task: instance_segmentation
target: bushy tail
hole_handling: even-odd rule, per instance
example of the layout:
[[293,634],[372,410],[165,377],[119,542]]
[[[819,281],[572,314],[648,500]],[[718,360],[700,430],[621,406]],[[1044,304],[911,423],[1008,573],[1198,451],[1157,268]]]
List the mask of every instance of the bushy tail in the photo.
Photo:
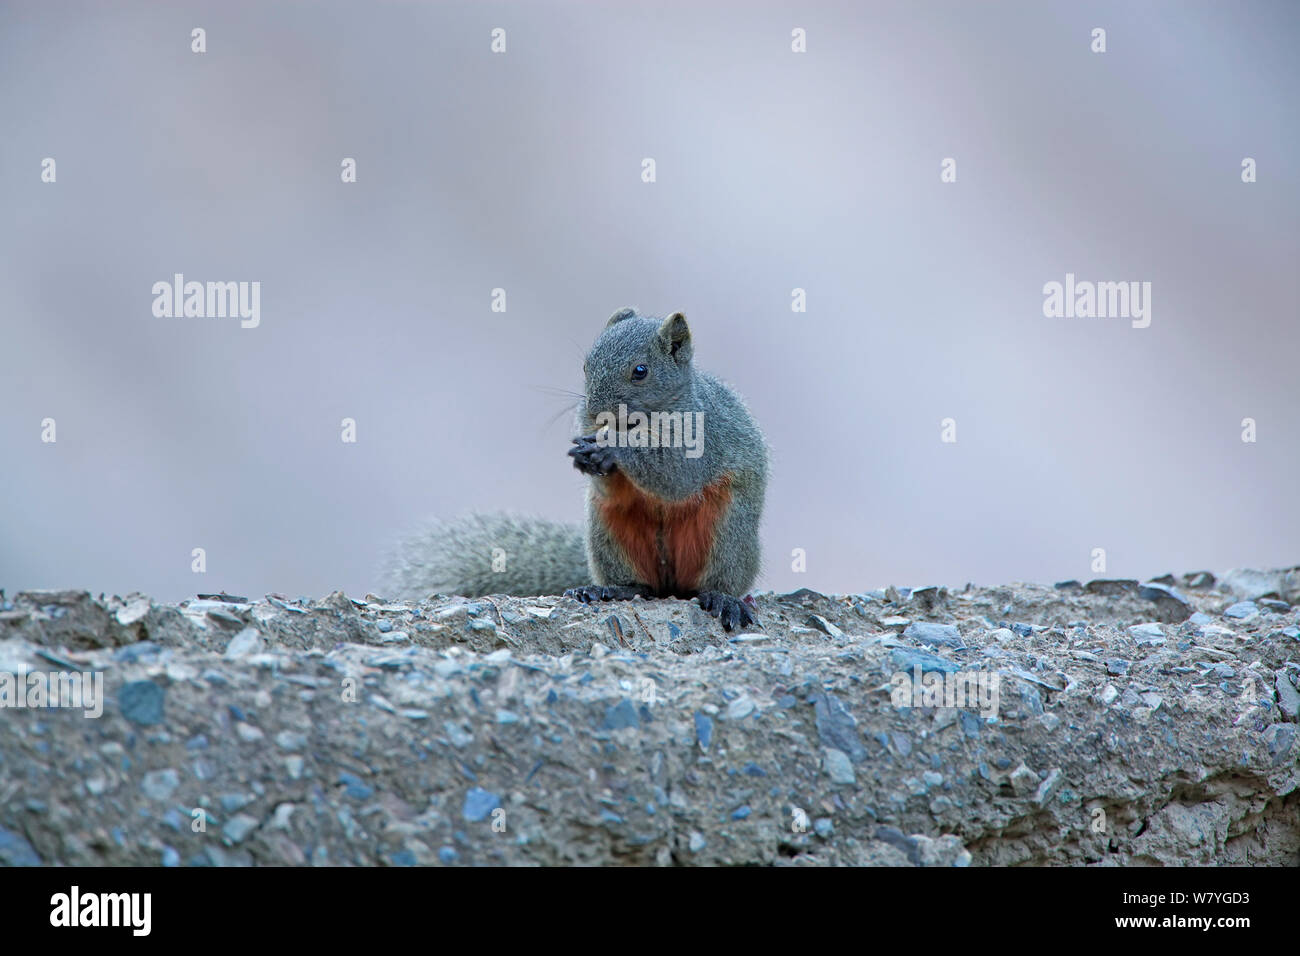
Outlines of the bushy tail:
[[490,594],[531,595],[559,595],[566,589],[592,583],[581,527],[511,514],[473,514],[455,521],[434,523],[400,543],[384,574],[383,597],[416,602],[437,593],[474,597]]

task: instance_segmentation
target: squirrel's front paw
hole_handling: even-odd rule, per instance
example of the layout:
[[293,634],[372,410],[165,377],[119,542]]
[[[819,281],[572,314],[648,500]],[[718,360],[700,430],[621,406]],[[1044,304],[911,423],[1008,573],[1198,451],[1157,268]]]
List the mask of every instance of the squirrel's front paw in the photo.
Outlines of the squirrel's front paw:
[[574,458],[574,465],[581,473],[598,476],[610,475],[616,468],[616,449],[612,446],[598,444],[595,434],[572,439],[574,447],[568,450],[568,454]]
[[697,596],[701,608],[719,619],[726,631],[731,631],[738,626],[745,627],[756,624],[757,620],[742,599],[716,591],[702,591]]

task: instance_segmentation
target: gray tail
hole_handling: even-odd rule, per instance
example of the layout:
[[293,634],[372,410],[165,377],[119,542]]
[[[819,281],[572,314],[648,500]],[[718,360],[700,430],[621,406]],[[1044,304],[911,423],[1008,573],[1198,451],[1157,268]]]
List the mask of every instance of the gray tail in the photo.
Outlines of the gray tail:
[[436,593],[472,597],[494,594],[520,595],[558,595],[567,589],[591,583],[582,529],[578,526],[507,514],[473,514],[452,522],[436,522],[400,543],[384,574],[383,596],[396,600],[417,601]]

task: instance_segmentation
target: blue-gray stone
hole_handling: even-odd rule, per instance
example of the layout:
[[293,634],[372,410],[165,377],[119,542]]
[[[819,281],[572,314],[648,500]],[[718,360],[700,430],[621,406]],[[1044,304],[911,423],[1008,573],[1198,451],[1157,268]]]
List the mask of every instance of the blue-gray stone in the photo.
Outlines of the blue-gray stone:
[[162,858],[161,860],[162,866],[170,868],[179,866],[181,861],[178,851],[168,845],[164,845],[162,852]]
[[1168,603],[1190,609],[1191,605],[1187,598],[1171,586],[1152,581],[1144,584],[1139,588],[1139,597],[1155,602],[1164,601]]
[[911,674],[918,666],[922,673],[957,673],[961,667],[956,663],[921,651],[899,648],[891,650],[891,659],[896,667]]
[[751,813],[751,808],[747,805],[743,805],[731,813],[731,820],[742,820],[748,818]]
[[1233,604],[1223,611],[1223,616],[1230,619],[1244,620],[1258,614],[1258,607],[1254,601],[1242,601]]
[[20,834],[0,826],[0,864],[7,866],[42,866],[42,861],[25,837]]
[[149,726],[161,723],[164,715],[164,689],[153,681],[143,680],[127,683],[121,689],[118,696],[120,710],[126,719],[139,726]]
[[1129,661],[1122,659],[1114,659],[1106,661],[1106,667],[1108,674],[1116,676],[1121,676],[1125,675],[1129,672],[1131,665]]
[[713,721],[709,716],[697,710],[694,715],[694,721],[697,739],[702,750],[707,751],[710,746],[713,733]]
[[959,712],[959,716],[963,731],[969,737],[974,738],[979,736],[982,727],[982,723],[978,717],[969,711],[963,710]]
[[823,817],[815,820],[813,825],[815,833],[824,840],[829,839],[834,834],[833,820]]
[[352,799],[365,800],[373,796],[374,790],[355,775],[347,772],[341,772],[337,781],[345,786],[345,794]]
[[168,800],[179,784],[179,773],[174,769],[168,768],[161,770],[151,771],[145,774],[141,783],[141,788],[147,797],[154,800],[161,801]]
[[825,748],[824,754],[825,758],[824,768],[834,783],[841,784],[856,784],[856,778],[852,763],[847,754],[835,748]]
[[1285,760],[1293,745],[1296,735],[1296,725],[1289,723],[1271,725],[1266,729],[1264,737],[1267,748],[1271,757],[1273,766],[1278,766]]
[[1151,646],[1164,644],[1166,640],[1163,629],[1159,623],[1149,622],[1132,626],[1127,629],[1129,635],[1139,646]]
[[953,647],[964,647],[958,628],[954,625],[940,624],[928,622],[914,622],[907,627],[902,636],[919,643],[941,645]]
[[639,716],[635,706],[629,699],[624,698],[617,704],[607,708],[601,729],[612,730],[631,728],[639,729],[640,723]]
[[253,801],[253,797],[240,793],[227,793],[219,795],[218,800],[224,813],[232,813],[236,812],[249,804]]
[[501,800],[498,795],[479,787],[474,787],[467,793],[462,811],[463,817],[470,822],[479,822],[485,819],[492,811],[500,806]]
[[449,865],[455,863],[459,856],[458,850],[450,846],[442,846],[439,851],[439,858],[442,863]]
[[226,822],[222,829],[222,838],[232,844],[237,844],[241,842],[258,827],[259,821],[250,815],[238,814]]
[[811,694],[815,712],[815,722],[820,739],[824,746],[836,749],[846,754],[854,764],[867,758],[866,748],[857,729],[857,721],[841,701],[832,694],[823,691]]
[[409,867],[417,865],[417,860],[413,852],[409,850],[402,850],[390,854],[390,860],[394,866],[398,866]]

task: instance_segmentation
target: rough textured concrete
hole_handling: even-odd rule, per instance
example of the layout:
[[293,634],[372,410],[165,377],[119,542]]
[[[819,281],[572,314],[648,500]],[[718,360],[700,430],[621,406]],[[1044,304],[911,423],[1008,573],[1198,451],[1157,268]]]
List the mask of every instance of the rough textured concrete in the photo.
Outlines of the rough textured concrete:
[[[563,598],[439,598],[413,607],[333,594],[320,601],[205,599],[165,606],[139,596],[96,600],[83,592],[31,592],[0,600],[0,672],[101,671],[107,701],[98,720],[66,707],[0,709],[0,863],[135,864],[892,864],[1295,864],[1300,861],[1300,748],[1295,744],[1300,665],[1300,576],[1293,570],[1127,581],[887,591],[834,597],[807,591],[755,598],[761,628],[729,636],[692,601],[639,601],[588,608]],[[972,707],[897,706],[895,674],[996,671],[1000,698],[991,720]]]

